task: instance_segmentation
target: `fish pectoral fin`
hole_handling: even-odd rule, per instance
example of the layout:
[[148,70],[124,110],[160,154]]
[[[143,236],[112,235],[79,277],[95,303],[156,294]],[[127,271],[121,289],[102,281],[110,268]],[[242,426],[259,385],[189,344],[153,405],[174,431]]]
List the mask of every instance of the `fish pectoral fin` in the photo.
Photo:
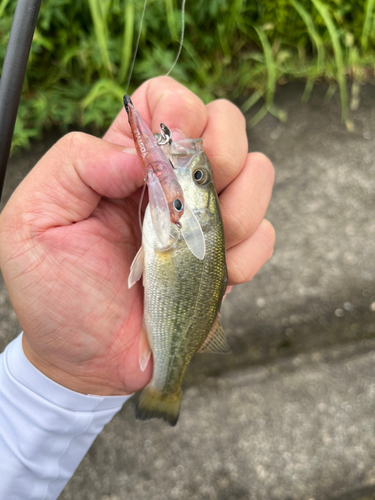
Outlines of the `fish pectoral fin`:
[[142,372],[144,372],[150,360],[152,353],[148,339],[146,327],[143,320],[142,325],[139,337],[139,365]]
[[194,256],[198,258],[199,260],[203,260],[205,255],[205,241],[202,229],[198,220],[194,213],[186,202],[186,199],[185,202],[184,213],[180,220],[181,226],[181,233],[188,247]]
[[197,353],[217,353],[228,354],[232,352],[221,324],[219,314],[218,315],[209,334],[201,347]]
[[170,238],[171,228],[169,208],[162,186],[157,176],[151,168],[148,173],[148,185],[149,203],[152,221],[156,237],[160,245],[163,247],[167,246]]
[[136,255],[131,265],[128,280],[128,288],[130,289],[141,277],[143,272],[144,264],[144,251],[143,246],[141,246]]

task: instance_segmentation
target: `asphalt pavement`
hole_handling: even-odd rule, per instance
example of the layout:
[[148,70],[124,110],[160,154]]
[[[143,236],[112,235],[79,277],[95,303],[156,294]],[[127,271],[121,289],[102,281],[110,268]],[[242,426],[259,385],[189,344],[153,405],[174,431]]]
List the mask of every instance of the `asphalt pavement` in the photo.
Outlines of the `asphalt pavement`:
[[[235,288],[223,304],[223,322],[234,354],[228,356],[203,354],[195,356],[186,376],[180,420],[174,429],[160,421],[138,422],[134,420],[134,398],[129,401],[98,438],[61,495],[60,500],[254,500],[366,500],[375,499],[375,132],[375,87],[369,84],[361,88],[359,109],[351,112],[355,130],[349,133],[341,123],[338,94],[327,102],[324,98],[326,87],[315,88],[308,103],[301,104],[303,84],[290,84],[279,88],[275,102],[289,114],[286,124],[269,115],[248,132],[250,151],[262,151],[273,160],[276,173],[274,193],[267,215],[275,227],[277,240],[273,257],[250,283]],[[56,137],[52,134],[28,151],[12,158],[6,180],[5,199]],[[20,331],[2,282],[0,292],[0,351]]]

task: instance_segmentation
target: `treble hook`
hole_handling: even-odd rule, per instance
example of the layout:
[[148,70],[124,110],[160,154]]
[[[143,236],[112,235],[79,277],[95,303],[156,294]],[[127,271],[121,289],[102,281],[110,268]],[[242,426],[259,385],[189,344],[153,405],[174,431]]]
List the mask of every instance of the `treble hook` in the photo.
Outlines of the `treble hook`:
[[165,124],[161,123],[160,126],[161,132],[160,137],[158,140],[158,144],[162,146],[166,145],[167,144],[171,144],[172,140],[172,135],[171,131]]

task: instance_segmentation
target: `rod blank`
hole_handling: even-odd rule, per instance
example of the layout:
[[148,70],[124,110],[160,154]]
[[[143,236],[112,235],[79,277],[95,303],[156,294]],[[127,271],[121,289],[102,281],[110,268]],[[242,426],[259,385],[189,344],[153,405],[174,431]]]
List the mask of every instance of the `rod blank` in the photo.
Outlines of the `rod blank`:
[[28,58],[39,11],[41,0],[18,0],[13,21],[4,61],[0,82],[0,199],[1,197],[14,129],[23,84]]

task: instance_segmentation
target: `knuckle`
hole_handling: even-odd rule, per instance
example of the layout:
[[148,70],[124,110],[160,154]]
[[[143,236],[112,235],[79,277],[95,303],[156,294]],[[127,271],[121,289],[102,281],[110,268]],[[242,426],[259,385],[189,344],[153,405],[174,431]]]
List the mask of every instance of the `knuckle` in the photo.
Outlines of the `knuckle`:
[[176,96],[179,101],[179,108],[181,105],[181,111],[193,116],[199,121],[202,120],[202,121],[207,119],[207,114],[205,106],[201,100],[194,94],[190,92],[180,91],[180,93]]
[[67,151],[70,156],[72,153],[77,154],[81,149],[84,143],[86,138],[86,133],[74,131],[67,134],[60,139],[57,144],[58,146],[62,146],[61,150],[62,149]]
[[257,227],[257,223],[252,213],[241,211],[241,213],[237,213],[229,210],[225,207],[221,207],[225,231],[227,246],[229,248],[248,239],[253,234]]
[[244,216],[244,214],[240,217],[235,214],[231,214],[231,227],[232,239],[237,242],[241,242],[246,240],[253,231],[253,222],[251,216]]
[[266,175],[271,183],[273,184],[275,175],[275,173],[273,165],[271,161],[267,156],[262,153],[258,152],[253,152],[255,153],[249,153],[250,160],[255,163],[256,163],[261,166],[262,170],[266,171]]
[[272,256],[275,242],[275,231],[272,225],[268,220],[264,219],[256,232],[256,244],[255,261],[247,258],[244,249],[241,253],[228,251],[227,256],[227,261],[229,280],[229,284],[239,284],[247,282],[253,279],[256,274],[260,269]]
[[212,108],[214,105],[220,113],[224,115],[231,115],[234,117],[235,121],[240,123],[243,128],[246,129],[246,121],[245,117],[239,108],[234,104],[230,101],[226,99],[217,99],[209,104]]
[[275,242],[275,230],[272,224],[268,220],[264,219],[261,225],[262,243],[266,260],[269,260],[273,253]]
[[239,284],[244,283],[251,280],[253,276],[250,269],[245,270],[244,268],[239,265],[236,261],[231,259],[228,263],[228,280],[229,284],[233,284],[235,285]]
[[169,76],[155,76],[157,77],[153,77],[146,81],[150,84],[155,85],[163,85],[178,84],[178,82],[173,78]]
[[221,175],[225,181],[231,181],[241,167],[239,155],[238,155],[237,151],[232,150],[228,149],[217,152],[211,152],[209,158],[214,166],[214,171],[219,170]]
[[222,99],[218,100],[218,102],[223,108],[223,110],[232,114],[235,116],[235,120],[238,121],[246,130],[246,121],[245,117],[239,108],[234,104],[228,100],[224,99]]
[[178,113],[173,113],[179,117],[184,116],[184,121],[188,122],[189,120],[207,122],[207,112],[206,107],[200,98],[195,94],[172,78],[163,76],[161,77],[156,77],[148,81],[149,83],[148,88],[153,91],[153,105],[158,107],[162,105],[167,109],[178,110]]

